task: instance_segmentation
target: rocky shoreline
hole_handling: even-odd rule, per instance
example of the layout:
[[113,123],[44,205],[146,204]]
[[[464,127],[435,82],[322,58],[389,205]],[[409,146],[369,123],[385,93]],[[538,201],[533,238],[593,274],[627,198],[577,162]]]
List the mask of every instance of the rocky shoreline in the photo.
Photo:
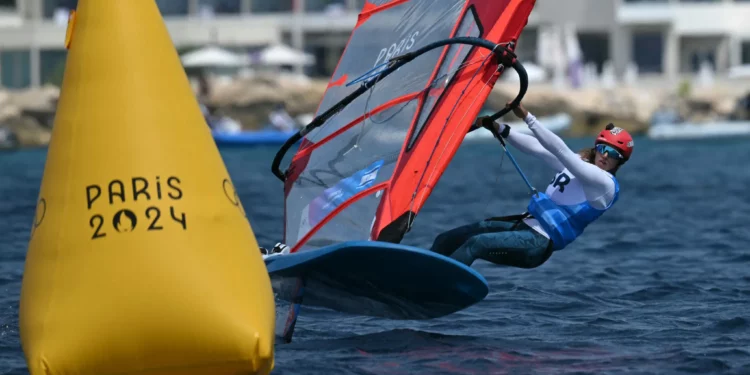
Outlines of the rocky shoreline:
[[50,140],[56,104],[59,96],[59,88],[50,85],[35,89],[12,91],[0,91],[0,149],[7,148],[17,148],[42,147],[47,145]]
[[[648,128],[653,114],[660,109],[671,109],[686,121],[706,121],[729,118],[748,118],[747,110],[738,104],[740,99],[746,97],[750,91],[750,87],[735,82],[715,83],[711,87],[691,88],[684,84],[680,88],[658,83],[642,84],[636,85],[621,85],[610,89],[595,87],[572,90],[558,89],[549,84],[531,84],[524,100],[524,105],[538,116],[552,115],[563,112],[572,116],[574,122],[566,135],[579,136],[596,134],[607,122],[615,122],[637,134],[643,134]],[[209,96],[200,98],[215,115],[227,116],[239,121],[244,129],[259,129],[267,123],[269,113],[280,103],[284,103],[290,115],[295,116],[314,113],[327,86],[327,80],[302,80],[286,77],[257,76],[224,82],[212,82]],[[0,149],[12,147],[43,147],[49,143],[59,91],[56,86],[45,86],[40,88],[17,91],[0,91]],[[487,108],[495,110],[501,108],[517,94],[518,83],[500,80],[496,85],[486,104]]]

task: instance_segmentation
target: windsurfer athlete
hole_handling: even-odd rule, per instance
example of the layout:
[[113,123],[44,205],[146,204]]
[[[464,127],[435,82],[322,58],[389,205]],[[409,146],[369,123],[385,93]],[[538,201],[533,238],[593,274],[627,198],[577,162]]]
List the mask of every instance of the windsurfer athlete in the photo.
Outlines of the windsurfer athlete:
[[[512,111],[527,124],[533,135],[514,132],[505,124],[491,123],[497,131],[507,142],[526,154],[536,157],[555,170],[556,174],[544,192],[534,193],[524,214],[489,219],[452,229],[437,236],[431,249],[437,252],[470,266],[477,258],[496,264],[528,269],[538,267],[548,260],[553,252],[564,248],[582,234],[585,227],[595,221],[619,199],[619,185],[615,175],[617,171],[631,156],[633,149],[633,139],[627,131],[610,124],[597,135],[593,147],[577,153],[573,151],[556,135],[545,127],[520,104]],[[487,119],[481,116],[470,131],[481,127]]]

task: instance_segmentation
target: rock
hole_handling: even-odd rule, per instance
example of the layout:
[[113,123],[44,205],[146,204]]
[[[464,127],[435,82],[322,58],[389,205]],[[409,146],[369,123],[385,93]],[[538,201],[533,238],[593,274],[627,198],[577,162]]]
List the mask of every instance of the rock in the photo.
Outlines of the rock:
[[18,107],[11,104],[0,103],[0,124],[10,118],[18,117],[21,115],[21,111]]
[[10,104],[10,98],[11,100],[10,94],[6,91],[0,91],[0,107],[3,107]]
[[294,116],[315,112],[327,86],[327,81],[320,81],[300,82],[293,79],[276,78],[268,76],[257,76],[248,78],[239,79],[224,85],[212,85],[212,92],[205,104],[219,113],[236,119],[243,124],[243,128],[248,129],[260,128],[268,122],[268,116],[277,104],[284,104],[290,115]]
[[[643,95],[635,90],[623,87],[616,89],[586,88],[565,91],[557,89],[552,85],[539,84],[529,89],[523,100],[524,107],[538,117],[566,113],[573,117],[573,122],[569,134],[578,136],[595,134],[610,122],[616,123],[635,133],[643,132],[647,128],[648,118],[656,107],[648,101],[653,101],[650,95]],[[494,109],[500,109],[517,94],[518,86],[496,85],[487,102],[487,106]],[[506,117],[504,121],[513,121],[512,117]]]
[[52,85],[46,85],[36,89],[28,89],[16,91],[9,95],[8,103],[23,109],[54,112],[57,100],[59,99],[60,89]]
[[[678,89],[657,85],[648,89],[637,84],[622,85],[611,88],[591,86],[574,90],[561,90],[550,84],[535,83],[530,87],[523,101],[525,107],[538,116],[549,116],[561,113],[568,113],[575,119],[569,135],[594,135],[609,122],[613,122],[637,134],[646,132],[655,111],[667,103],[676,102],[685,118],[702,116],[706,113],[723,116],[727,116],[735,111],[735,103],[740,94],[738,90],[725,88],[710,90],[705,89],[679,97],[674,92]],[[327,80],[299,82],[274,76],[263,75],[236,80],[216,87],[209,99],[210,104],[222,114],[238,119],[246,129],[258,128],[267,123],[269,114],[275,105],[283,102],[292,116],[315,112],[327,86]],[[496,84],[485,105],[498,111],[517,95],[518,83],[501,80]],[[512,114],[502,120],[509,121],[515,120]]]
[[30,117],[24,116],[9,118],[2,124],[11,131],[21,147],[41,147],[47,145],[51,138],[51,131],[37,122],[37,121]]
[[[750,94],[750,82],[716,82],[696,90],[692,81],[686,80],[676,86],[644,81],[610,87],[592,84],[579,89],[558,89],[554,84],[532,83],[523,101],[525,107],[539,117],[566,113],[572,116],[573,124],[567,135],[580,136],[596,134],[610,121],[636,134],[645,132],[656,110],[672,110],[688,121],[709,121],[726,118],[750,118],[750,95],[746,103],[740,100]],[[284,104],[291,116],[315,113],[327,87],[328,79],[298,79],[293,76],[261,74],[235,79],[209,79],[209,95],[199,98],[213,114],[231,117],[241,123],[244,129],[257,129],[267,125],[269,113],[279,104]],[[24,146],[43,146],[49,141],[59,89],[54,86],[45,86],[38,89],[11,91],[0,91],[0,126],[10,129]],[[496,111],[502,108],[517,95],[518,82],[499,80],[490,94],[485,106]],[[516,121],[515,117],[511,114],[503,120]]]
[[0,121],[9,118],[21,116],[30,117],[35,119],[37,123],[51,129],[53,120],[60,91],[56,86],[46,85],[36,89],[31,89],[19,90],[11,92],[3,91],[0,92]]
[[14,149],[19,146],[17,136],[7,128],[0,125],[0,150],[7,149]]

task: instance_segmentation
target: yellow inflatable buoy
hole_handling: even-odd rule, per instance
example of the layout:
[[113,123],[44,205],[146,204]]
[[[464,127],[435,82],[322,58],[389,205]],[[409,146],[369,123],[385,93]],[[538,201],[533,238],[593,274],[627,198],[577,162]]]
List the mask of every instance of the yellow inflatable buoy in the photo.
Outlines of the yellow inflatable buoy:
[[253,233],[213,139],[206,124],[154,0],[79,0],[77,12],[71,17],[65,40],[69,48],[65,73],[25,265],[20,306],[20,332],[30,374],[212,374],[267,374],[273,369],[275,310],[270,281]]

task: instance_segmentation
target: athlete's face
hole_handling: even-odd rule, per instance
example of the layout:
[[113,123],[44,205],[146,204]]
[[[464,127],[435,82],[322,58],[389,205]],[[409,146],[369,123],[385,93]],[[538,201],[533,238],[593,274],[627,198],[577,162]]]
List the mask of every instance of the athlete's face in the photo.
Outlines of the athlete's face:
[[608,171],[616,165],[614,161],[614,160],[608,158],[600,153],[597,152],[595,158],[595,163],[596,165],[604,170]]
[[619,164],[619,155],[616,151],[609,148],[597,147],[595,158],[595,165],[606,171],[611,171],[615,169]]

